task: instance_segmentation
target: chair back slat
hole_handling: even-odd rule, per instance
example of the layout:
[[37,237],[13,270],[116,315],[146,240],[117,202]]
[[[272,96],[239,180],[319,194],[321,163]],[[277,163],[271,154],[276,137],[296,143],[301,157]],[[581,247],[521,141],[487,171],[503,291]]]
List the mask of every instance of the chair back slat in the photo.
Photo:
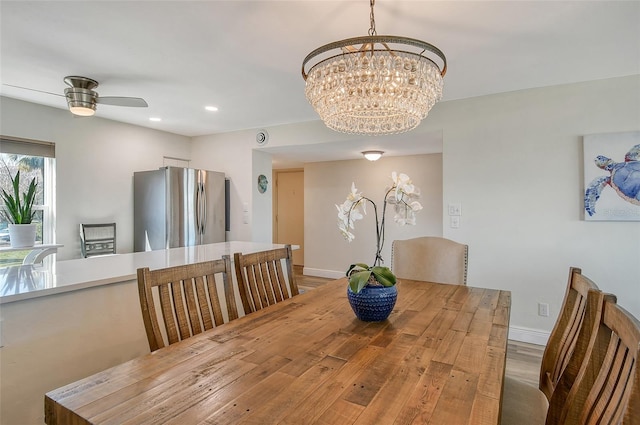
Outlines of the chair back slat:
[[[190,325],[187,319],[184,303],[183,295],[182,293],[184,281],[179,281],[170,283],[171,290],[173,311],[175,315],[179,333],[180,339],[184,339],[191,335],[189,329]],[[190,280],[186,280],[186,282],[190,282]]]
[[254,267],[259,268],[260,273],[256,275],[260,277],[260,287],[267,296],[262,298],[263,303],[263,307],[274,304],[277,302],[282,301],[282,298],[279,298],[277,294],[275,282],[272,270],[274,260],[274,256],[272,252],[265,252],[260,255],[260,263]]
[[[215,276],[212,274],[207,275],[207,288],[210,300],[212,305],[221,305],[220,300],[215,282]],[[222,313],[222,309],[213,308],[213,319],[215,326],[219,326],[224,323],[224,319]],[[231,274],[226,277],[229,281],[230,287],[231,285],[230,279],[232,279]],[[233,307],[235,311],[235,297],[233,301],[234,306]],[[202,281],[202,277],[198,277],[199,280]],[[204,282],[201,283],[202,287],[204,287]],[[213,326],[207,328],[205,325],[205,329],[209,329]],[[234,317],[238,317],[236,313]],[[206,301],[206,297],[205,299],[202,301]],[[226,300],[227,303],[230,300]],[[208,314],[208,308],[207,311]]]
[[[287,245],[282,248],[246,254],[234,253],[234,260],[239,290],[245,314],[251,313],[289,298],[299,293],[291,265],[292,257],[291,245]],[[285,276],[283,262],[287,272]]]
[[266,293],[264,289],[264,285],[262,283],[261,271],[259,265],[252,265],[247,268],[247,272],[251,283],[249,287],[249,291],[253,294],[253,300],[255,305],[261,306],[267,303],[266,298]]
[[559,316],[551,333],[543,355],[540,371],[539,388],[550,401],[556,386],[574,351],[579,334],[582,327],[587,304],[587,297],[590,290],[599,291],[597,285],[582,274],[579,268],[571,267],[564,299]]
[[[213,305],[220,305],[216,289],[212,290],[210,284],[215,283],[215,275],[206,275],[207,284],[208,284],[206,288],[204,280],[201,276],[196,278],[196,294],[199,310],[201,314],[202,325],[204,330],[212,329],[214,327],[210,310],[208,307],[207,296],[207,290],[211,296]],[[217,326],[221,324],[216,319],[215,325]]]
[[170,285],[164,285],[160,287],[160,302],[162,311],[162,315],[164,322],[169,344],[171,344],[179,341],[179,331],[174,314],[173,303],[174,303],[172,295],[173,290]]
[[[152,271],[147,268],[138,269],[138,284],[142,314],[151,351],[179,341],[224,323],[223,307],[219,296],[216,278],[220,278],[224,294],[228,321],[238,317],[237,308],[233,288],[230,282],[231,263],[229,255],[218,260],[166,268]],[[156,311],[156,299],[160,304],[160,315]]]
[[272,276],[272,279],[275,278],[279,285],[276,292],[277,296],[276,297],[281,301],[289,297],[287,292],[286,283],[283,272],[281,263],[276,261],[275,266],[275,270],[272,270],[272,273],[276,276]]
[[[185,321],[183,323],[190,323],[194,333],[195,334],[202,332],[201,319],[199,316],[199,304],[196,298],[194,285],[196,288],[199,284],[198,280],[202,281],[204,279],[200,276],[195,277],[195,278],[183,281],[184,295],[186,303],[186,307],[189,317],[189,322]],[[190,331],[189,326],[184,326],[184,327],[188,333]]]

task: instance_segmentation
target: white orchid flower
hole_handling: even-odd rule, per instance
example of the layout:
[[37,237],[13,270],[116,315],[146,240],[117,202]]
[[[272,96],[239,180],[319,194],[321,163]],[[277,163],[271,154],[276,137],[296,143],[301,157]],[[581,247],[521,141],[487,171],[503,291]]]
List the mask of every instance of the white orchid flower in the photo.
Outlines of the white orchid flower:
[[409,203],[409,206],[414,213],[423,209],[423,207],[420,202],[416,201],[413,201]]
[[350,232],[344,227],[344,223],[339,223],[339,229],[343,237],[349,242],[353,241],[355,239],[355,235],[354,235]]
[[414,192],[415,188],[412,184],[411,180],[406,174],[402,173],[398,174],[394,171],[392,174],[392,179],[394,183],[395,189],[395,199],[398,200],[402,198],[402,193],[410,194]]
[[352,182],[351,191],[348,195],[347,198],[347,200],[351,201],[355,201],[362,197],[362,194],[358,192],[354,182]]
[[[350,211],[350,219],[351,223],[355,222],[355,221],[363,219],[364,216],[362,214],[357,207]],[[352,229],[353,228],[353,224],[351,224]]]
[[[416,221],[415,213],[423,208],[422,204],[416,200],[419,198],[419,189],[414,186],[409,176],[403,173],[396,173],[395,171],[391,173],[392,186],[385,189],[384,205],[389,204],[394,205],[395,214],[394,221],[400,225],[415,225]],[[354,182],[352,182],[351,189],[347,196],[346,200],[340,205],[336,204],[339,231],[346,240],[350,242],[355,239],[355,235],[351,232],[355,227],[355,222],[363,219],[366,214],[366,206],[369,201],[376,206],[374,202],[368,198],[366,198],[357,189]],[[375,216],[378,235],[385,230],[380,228],[381,224],[379,217]],[[383,247],[378,239],[378,258]],[[386,209],[382,207],[382,212]]]

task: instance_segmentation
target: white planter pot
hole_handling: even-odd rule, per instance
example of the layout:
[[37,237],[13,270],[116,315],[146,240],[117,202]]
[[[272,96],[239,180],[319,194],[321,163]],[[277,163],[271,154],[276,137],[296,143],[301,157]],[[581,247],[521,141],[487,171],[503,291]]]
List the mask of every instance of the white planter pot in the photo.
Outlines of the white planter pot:
[[35,243],[36,229],[36,224],[9,224],[9,235],[10,239],[11,247],[15,248],[28,247],[33,247]]

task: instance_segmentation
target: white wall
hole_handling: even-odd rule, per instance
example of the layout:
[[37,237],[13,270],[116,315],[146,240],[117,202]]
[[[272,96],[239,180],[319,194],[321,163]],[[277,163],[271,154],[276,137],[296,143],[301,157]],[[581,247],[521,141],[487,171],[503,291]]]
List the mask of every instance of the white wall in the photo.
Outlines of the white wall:
[[[427,119],[426,128],[443,129],[444,204],[459,201],[462,205],[461,229],[451,229],[444,224],[444,236],[463,241],[470,245],[469,285],[508,289],[512,291],[511,326],[550,331],[560,309],[570,265],[579,267],[605,291],[617,293],[618,303],[640,318],[640,222],[587,222],[583,220],[583,169],[582,136],[586,134],[640,130],[640,75],[606,80],[514,92],[444,103]],[[550,303],[550,316],[546,318],[537,315],[537,302]]]
[[354,182],[358,191],[376,203],[379,219],[382,219],[383,197],[386,191],[391,185],[391,172],[406,173],[421,191],[421,202],[424,209],[417,213],[415,226],[399,226],[393,221],[394,211],[391,205],[385,215],[385,241],[382,255],[385,265],[391,268],[391,247],[393,239],[405,239],[417,236],[442,236],[442,154],[436,154],[400,157],[383,157],[374,163],[364,159],[327,162],[310,163],[305,165],[305,274],[309,274],[330,277],[343,277],[349,265],[357,262],[362,263],[373,264],[376,250],[376,238],[374,210],[369,202],[366,206],[367,214],[364,219],[355,223],[354,240],[349,243],[342,236],[338,230],[336,204],[342,204],[351,190],[351,183]]
[[104,119],[95,116],[90,118],[74,118],[68,111],[34,104],[0,96],[0,130],[3,135],[54,142],[56,146],[56,201],[57,205],[56,230],[56,242],[65,245],[58,251],[57,260],[80,258],[79,224],[83,222],[117,222],[117,252],[133,252],[133,172],[154,169],[163,166],[163,156],[186,158],[190,157],[190,138]]

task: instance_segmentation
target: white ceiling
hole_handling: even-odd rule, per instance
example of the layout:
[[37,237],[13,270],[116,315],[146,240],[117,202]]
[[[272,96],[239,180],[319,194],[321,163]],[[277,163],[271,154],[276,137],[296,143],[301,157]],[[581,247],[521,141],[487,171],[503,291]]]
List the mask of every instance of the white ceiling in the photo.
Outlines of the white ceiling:
[[[0,95],[65,109],[64,97],[6,86],[11,85],[62,94],[65,87],[63,76],[78,75],[98,79],[100,96],[140,96],[148,102],[149,108],[132,108],[98,105],[97,116],[188,136],[195,136],[315,120],[319,119],[304,97],[304,82],[300,73],[303,57],[317,46],[341,39],[366,34],[369,27],[369,4],[368,0],[346,1],[235,1],[0,1],[0,78],[2,83]],[[444,101],[537,87],[640,74],[640,1],[417,1],[377,0],[375,11],[377,32],[421,39],[438,47],[447,55],[448,71],[445,78]],[[205,105],[216,105],[220,111],[214,113],[203,110]],[[150,122],[149,117],[160,117],[162,122]]]

